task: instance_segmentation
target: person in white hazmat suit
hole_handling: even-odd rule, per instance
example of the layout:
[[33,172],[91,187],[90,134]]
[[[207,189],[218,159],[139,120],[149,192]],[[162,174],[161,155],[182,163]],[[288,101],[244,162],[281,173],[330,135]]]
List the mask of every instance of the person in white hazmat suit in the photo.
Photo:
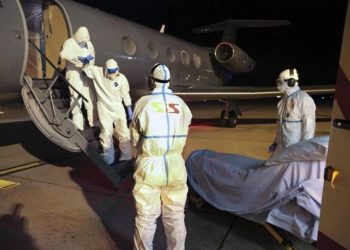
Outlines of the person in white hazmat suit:
[[314,137],[315,131],[315,116],[316,106],[312,98],[305,92],[301,90],[298,85],[299,77],[296,69],[287,69],[282,71],[276,81],[278,90],[284,93],[282,98],[277,105],[279,118],[277,124],[275,139],[269,148],[269,151],[275,155],[285,148],[291,145]]
[[135,185],[133,189],[133,194],[135,201],[137,213],[135,221],[134,249],[152,249],[152,243],[156,228],[156,220],[161,214],[167,240],[168,249],[184,249],[186,230],[184,220],[184,209],[188,188],[186,183],[187,179],[187,174],[184,160],[182,156],[182,152],[185,145],[192,116],[191,112],[188,107],[182,99],[172,94],[172,92],[169,88],[170,74],[169,70],[165,65],[157,64],[152,68],[150,77],[155,86],[151,94],[143,97],[138,100],[135,106],[133,119],[130,126],[132,142],[137,150],[137,158],[135,164],[135,172],[133,176],[135,181]]
[[78,93],[70,87],[69,89],[71,98],[70,102],[70,106],[77,104],[72,110],[72,119],[78,130],[84,130],[84,120],[81,108],[83,103],[87,113],[87,117],[90,127],[98,126],[98,118],[96,108],[96,97],[95,90],[89,80],[82,73],[82,68],[88,65],[94,65],[95,59],[95,52],[94,47],[90,40],[88,29],[85,27],[79,27],[73,36],[65,41],[59,56],[66,61],[66,77],[69,83],[87,99],[86,101],[79,97]]
[[93,80],[97,96],[97,107],[100,124],[100,139],[103,150],[102,156],[107,164],[112,164],[115,159],[115,155],[113,139],[113,134],[116,135],[119,144],[120,154],[119,161],[130,160],[132,159],[130,139],[130,131],[127,125],[126,113],[122,102],[127,106],[128,118],[131,120],[132,115],[131,100],[129,93],[129,84],[127,79],[124,74],[120,73],[118,63],[113,59],[106,60],[105,68],[96,66],[88,66],[84,68],[84,71],[87,76]]

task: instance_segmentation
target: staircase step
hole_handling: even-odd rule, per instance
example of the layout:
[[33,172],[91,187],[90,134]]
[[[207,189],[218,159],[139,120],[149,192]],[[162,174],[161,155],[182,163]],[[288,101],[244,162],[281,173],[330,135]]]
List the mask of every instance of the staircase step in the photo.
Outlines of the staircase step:
[[67,111],[70,105],[70,99],[66,98],[55,98],[54,97],[53,102],[57,109],[61,109],[59,110],[66,108],[67,108]]
[[89,142],[94,140],[99,139],[100,129],[101,128],[95,127],[85,127],[85,128],[81,133],[88,142],[89,140]]
[[[68,89],[64,88],[65,89],[59,88],[53,88],[52,91],[52,97],[55,98],[65,98],[69,99],[70,97],[70,93]],[[45,91],[47,89],[45,88],[41,89],[41,90]]]
[[99,139],[94,140],[90,141],[89,140],[89,145],[91,145],[98,153],[102,153],[103,152],[102,147],[102,146]]
[[[50,85],[53,79],[33,79],[32,81],[33,87],[38,88],[43,88],[47,89]],[[68,88],[67,84],[63,81],[59,79],[55,82],[55,85],[53,85],[57,88],[63,88],[68,89]]]
[[[85,131],[73,133],[65,133],[68,131],[75,132],[75,127],[71,120],[69,119],[64,120],[65,118],[61,112],[67,112],[70,103],[69,98],[62,98],[67,92],[67,84],[60,81],[56,82],[52,97],[60,97],[52,99],[55,108],[52,109],[51,99],[47,99],[39,105],[44,109],[39,108],[38,99],[44,100],[45,96],[45,90],[40,88],[46,88],[51,85],[51,81],[39,80],[32,81],[31,77],[25,76],[24,79],[26,83],[25,88],[23,91],[24,95],[31,93],[27,98],[23,98],[28,110],[32,114],[32,118],[41,131],[50,139],[54,138],[54,142],[58,145],[73,152],[79,152],[79,148],[85,153],[111,182],[118,188],[122,179],[121,176],[127,176],[131,174],[133,170],[133,161],[119,162],[112,167],[105,163],[100,154],[102,148],[99,139],[100,128],[91,128],[87,127]],[[57,124],[52,122],[55,121],[62,121],[62,124]],[[61,84],[62,90],[55,87]],[[53,124],[59,128],[60,129],[53,128]],[[50,118],[58,119],[60,120],[53,120]],[[69,134],[69,139],[66,135]]]

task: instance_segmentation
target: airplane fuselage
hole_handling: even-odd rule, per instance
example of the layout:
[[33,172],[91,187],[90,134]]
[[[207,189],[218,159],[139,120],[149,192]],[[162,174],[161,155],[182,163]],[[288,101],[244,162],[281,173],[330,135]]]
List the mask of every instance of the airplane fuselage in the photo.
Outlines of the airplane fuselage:
[[213,60],[220,65],[232,65],[230,61],[237,62],[234,66],[229,66],[232,72],[246,72],[252,70],[254,62],[245,52],[235,45],[230,46],[225,43],[222,47],[220,55],[223,60],[215,60],[214,50],[195,45],[160,32],[70,0],[50,1],[36,1],[18,0],[14,1],[4,0],[0,9],[0,25],[2,32],[2,45],[0,51],[2,61],[7,63],[0,68],[0,103],[18,97],[19,90],[23,84],[23,76],[28,75],[33,78],[45,78],[50,79],[53,71],[44,59],[31,46],[27,39],[34,41],[37,45],[56,66],[64,68],[64,62],[59,61],[59,53],[64,40],[72,36],[78,27],[85,26],[89,29],[91,40],[96,50],[96,65],[104,66],[106,60],[110,58],[116,59],[120,65],[120,69],[129,79],[132,97],[137,98],[148,92],[147,76],[151,67],[156,63],[166,64],[171,72],[171,83],[173,87],[182,89],[191,88],[203,88],[207,86],[221,86],[223,82],[215,71],[213,65]]

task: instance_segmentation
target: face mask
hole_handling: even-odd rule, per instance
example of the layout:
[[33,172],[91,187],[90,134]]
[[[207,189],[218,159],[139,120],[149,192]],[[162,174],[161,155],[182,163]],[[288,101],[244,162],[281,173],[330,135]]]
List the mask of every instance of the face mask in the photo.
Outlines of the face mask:
[[287,90],[288,86],[286,83],[277,83],[277,89],[281,92],[285,92]]
[[114,74],[106,74],[106,77],[111,80],[115,80],[117,77],[117,73],[112,73]]

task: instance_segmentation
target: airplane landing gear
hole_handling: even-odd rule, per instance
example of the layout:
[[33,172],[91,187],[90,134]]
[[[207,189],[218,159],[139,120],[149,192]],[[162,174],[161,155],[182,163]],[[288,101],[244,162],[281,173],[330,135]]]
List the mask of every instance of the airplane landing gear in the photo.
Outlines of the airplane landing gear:
[[225,103],[225,109],[221,111],[220,118],[220,123],[222,127],[227,127],[232,128],[236,127],[238,120],[238,116],[242,115],[241,114],[238,105],[235,101],[231,100],[231,101],[220,100],[220,101]]

